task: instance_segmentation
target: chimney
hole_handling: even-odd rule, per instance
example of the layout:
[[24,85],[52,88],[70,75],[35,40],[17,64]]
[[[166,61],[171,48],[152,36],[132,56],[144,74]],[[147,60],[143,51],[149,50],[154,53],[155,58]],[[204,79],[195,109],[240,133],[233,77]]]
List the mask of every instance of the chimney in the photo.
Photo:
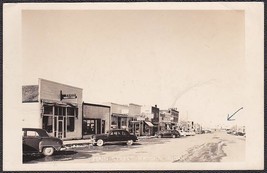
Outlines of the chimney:
[[155,105],[155,108],[157,108],[157,105]]

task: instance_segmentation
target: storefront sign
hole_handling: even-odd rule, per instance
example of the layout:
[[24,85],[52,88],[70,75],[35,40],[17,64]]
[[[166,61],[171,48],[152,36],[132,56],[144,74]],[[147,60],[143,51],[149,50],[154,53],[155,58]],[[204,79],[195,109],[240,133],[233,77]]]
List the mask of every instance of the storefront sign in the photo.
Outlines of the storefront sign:
[[65,99],[76,99],[77,97],[77,95],[75,94],[62,94],[62,91],[60,91],[60,100]]
[[137,120],[140,121],[144,121],[146,119],[143,117],[137,117]]

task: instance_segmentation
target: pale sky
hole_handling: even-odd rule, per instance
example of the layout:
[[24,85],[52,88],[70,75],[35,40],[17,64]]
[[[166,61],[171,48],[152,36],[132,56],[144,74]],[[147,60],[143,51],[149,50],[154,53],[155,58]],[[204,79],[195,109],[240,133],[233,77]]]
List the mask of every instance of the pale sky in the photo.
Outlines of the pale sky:
[[[226,121],[227,114],[231,114],[243,106],[246,110],[245,102],[246,98],[245,38],[244,15],[243,11],[186,11],[178,10],[168,11],[146,10],[142,11],[136,10],[128,11],[23,11],[22,17],[23,75],[23,84],[37,84],[38,78],[42,78],[78,87],[83,88],[83,100],[90,103],[99,102],[112,102],[125,104],[134,103],[144,105],[153,105],[157,104],[159,108],[164,109],[171,107],[177,107],[182,119],[195,121],[204,124],[234,124]],[[236,123],[243,123],[242,114],[245,111],[241,110],[234,118]]]

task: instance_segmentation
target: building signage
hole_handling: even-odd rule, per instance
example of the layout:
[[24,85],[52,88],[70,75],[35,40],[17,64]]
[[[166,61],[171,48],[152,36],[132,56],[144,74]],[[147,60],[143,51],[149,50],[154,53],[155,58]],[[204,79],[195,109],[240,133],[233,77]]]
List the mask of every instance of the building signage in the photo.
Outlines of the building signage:
[[39,91],[37,90],[39,90],[39,86],[37,85],[28,85],[26,86],[22,86],[22,101],[23,103],[32,102],[38,102]]
[[67,99],[76,99],[77,97],[77,95],[75,94],[62,94],[62,91],[60,91],[60,100]]
[[143,117],[137,117],[137,120],[140,121],[144,121],[146,119]]

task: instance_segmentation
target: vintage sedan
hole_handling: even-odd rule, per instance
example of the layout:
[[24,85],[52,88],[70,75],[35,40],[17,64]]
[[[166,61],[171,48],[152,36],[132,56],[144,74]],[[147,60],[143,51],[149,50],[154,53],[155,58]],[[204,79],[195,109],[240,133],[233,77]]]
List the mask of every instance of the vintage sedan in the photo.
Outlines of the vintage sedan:
[[174,130],[163,130],[161,131],[160,131],[155,134],[156,136],[156,137],[160,138],[165,137],[169,137],[176,138],[181,136],[179,132],[180,131]]
[[179,133],[181,134],[179,135],[185,137],[186,135],[186,133],[182,130],[178,130]]
[[92,136],[93,142],[94,140],[93,144],[98,146],[102,146],[107,143],[126,143],[127,145],[131,145],[135,142],[138,141],[137,137],[135,135],[131,135],[128,131],[124,130],[116,129],[118,130],[111,130],[109,131],[105,134],[97,134]]
[[54,151],[59,151],[63,146],[63,142],[61,139],[49,136],[46,130],[38,128],[24,128],[22,129],[23,135],[23,154],[34,153],[41,153],[46,156],[50,156],[53,155]]

